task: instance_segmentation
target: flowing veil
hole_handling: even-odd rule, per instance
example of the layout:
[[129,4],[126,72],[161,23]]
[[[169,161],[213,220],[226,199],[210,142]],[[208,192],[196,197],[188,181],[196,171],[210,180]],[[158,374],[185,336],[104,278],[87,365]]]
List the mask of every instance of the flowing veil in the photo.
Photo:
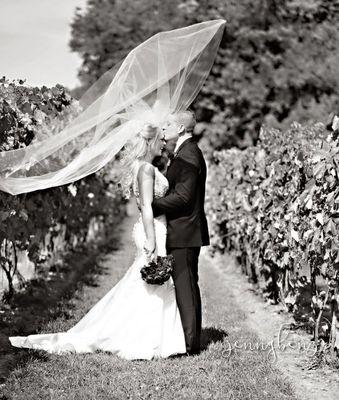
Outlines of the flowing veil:
[[0,190],[15,195],[71,183],[97,171],[111,161],[129,139],[133,138],[147,121],[160,125],[170,113],[186,109],[196,97],[207,77],[213,64],[225,26],[225,20],[219,19],[196,24],[186,27],[156,34],[132,50],[123,61],[106,72],[86,91],[79,101],[79,114],[56,132],[37,134],[32,143],[24,148],[0,152]]

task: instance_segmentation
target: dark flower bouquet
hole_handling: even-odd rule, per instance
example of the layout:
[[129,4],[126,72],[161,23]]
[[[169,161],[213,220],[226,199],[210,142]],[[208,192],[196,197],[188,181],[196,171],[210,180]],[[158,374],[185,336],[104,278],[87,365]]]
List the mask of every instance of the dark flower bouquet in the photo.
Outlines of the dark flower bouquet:
[[142,278],[145,281],[149,284],[156,284],[161,285],[165,283],[170,277],[173,270],[174,257],[171,255],[163,257],[157,256],[156,260],[152,260],[145,266],[140,270]]

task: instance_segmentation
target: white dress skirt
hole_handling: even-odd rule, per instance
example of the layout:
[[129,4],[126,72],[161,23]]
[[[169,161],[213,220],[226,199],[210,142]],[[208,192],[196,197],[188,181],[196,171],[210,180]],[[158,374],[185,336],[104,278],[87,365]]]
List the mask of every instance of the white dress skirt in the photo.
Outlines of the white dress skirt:
[[[140,216],[133,229],[133,237],[137,250],[135,260],[123,277],[104,297],[100,299],[80,321],[66,332],[39,334],[24,336],[9,337],[12,346],[44,350],[50,353],[74,352],[79,353],[91,353],[98,350],[110,352],[128,360],[137,359],[165,358],[171,355],[186,353],[185,339],[180,316],[176,301],[174,284],[172,277],[162,285],[156,285],[148,284],[141,279],[140,269],[145,265],[147,260],[143,248],[146,237]],[[166,256],[166,219],[164,215],[154,219],[157,249],[158,256]],[[155,189],[163,196],[164,176],[156,169]]]

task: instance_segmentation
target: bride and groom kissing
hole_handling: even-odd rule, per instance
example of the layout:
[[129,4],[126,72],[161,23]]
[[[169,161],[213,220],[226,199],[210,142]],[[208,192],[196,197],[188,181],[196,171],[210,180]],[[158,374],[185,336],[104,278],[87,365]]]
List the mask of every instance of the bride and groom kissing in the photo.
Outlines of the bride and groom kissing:
[[[208,228],[204,208],[206,173],[206,164],[202,153],[192,135],[196,121],[193,113],[189,111],[182,111],[169,116],[164,126],[157,126],[147,123],[125,146],[121,155],[122,177],[120,182],[126,194],[133,192],[140,211],[139,220],[135,223],[132,234],[137,249],[134,261],[120,281],[102,298],[95,304],[79,322],[66,332],[36,334],[9,338],[13,346],[45,350],[52,353],[107,351],[125,359],[143,359],[164,358],[177,355],[191,355],[200,353],[201,321],[201,297],[198,282],[198,260],[201,247],[209,244]],[[174,261],[172,276],[162,285],[151,285],[141,279],[140,270],[147,262],[157,256],[164,256],[172,254]],[[165,145],[174,147],[174,154],[167,168],[166,177],[152,164],[155,157],[161,155]]]

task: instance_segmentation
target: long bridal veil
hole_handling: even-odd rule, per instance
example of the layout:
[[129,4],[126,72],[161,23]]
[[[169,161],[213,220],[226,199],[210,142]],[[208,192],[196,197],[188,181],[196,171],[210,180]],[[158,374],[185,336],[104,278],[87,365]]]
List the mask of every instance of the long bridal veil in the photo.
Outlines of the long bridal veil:
[[25,193],[70,183],[97,171],[111,161],[128,140],[138,132],[146,121],[160,124],[169,113],[186,109],[197,95],[209,73],[214,61],[224,29],[225,21],[220,19],[199,23],[183,28],[159,33],[153,36],[132,50],[123,61],[103,74],[85,93],[79,101],[79,113],[56,132],[48,131],[43,134],[37,134],[32,143],[26,147],[0,153],[0,189],[13,195]]

